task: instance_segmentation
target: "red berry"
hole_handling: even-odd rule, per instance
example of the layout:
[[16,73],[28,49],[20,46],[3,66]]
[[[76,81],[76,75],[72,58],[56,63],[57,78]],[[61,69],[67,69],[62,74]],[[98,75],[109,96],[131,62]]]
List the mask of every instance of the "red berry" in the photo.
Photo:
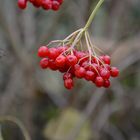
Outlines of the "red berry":
[[49,52],[48,48],[45,46],[43,46],[39,48],[38,51],[38,56],[41,57],[47,57]]
[[39,7],[42,5],[42,0],[34,0],[33,3],[34,6],[38,8]]
[[67,50],[67,46],[61,46],[57,48],[59,53],[61,54],[62,53],[66,51]]
[[75,64],[74,67],[75,71],[76,70],[80,68],[80,65],[79,64]]
[[43,58],[42,60],[41,58],[40,65],[42,69],[46,69],[48,67],[49,63],[48,58]]
[[49,50],[48,57],[51,59],[56,59],[58,57],[59,53],[57,49],[55,48],[50,48]]
[[104,79],[109,79],[110,77],[110,71],[109,71],[106,69],[102,68],[100,71],[100,76]]
[[53,59],[49,59],[49,67],[50,69],[56,71],[54,70],[58,70],[58,67],[56,65],[54,60]]
[[72,74],[67,72],[67,74],[66,72],[63,76],[63,80],[70,79],[72,78]]
[[43,0],[42,3],[42,7],[46,10],[48,10],[52,8],[52,0]]
[[111,62],[110,57],[111,56],[106,55],[104,57],[103,55],[103,60],[105,64],[109,64],[109,66]]
[[97,76],[95,80],[95,83],[97,87],[102,87],[104,84],[104,79],[102,77],[98,76]]
[[113,77],[117,77],[119,75],[119,71],[118,68],[114,67],[112,67],[110,73],[111,71],[111,76]]
[[78,61],[76,56],[72,55],[68,55],[66,58],[66,61],[69,66],[74,66],[77,62]]
[[18,0],[18,7],[22,9],[25,9],[27,5],[27,0]]
[[54,0],[53,2],[52,0],[52,9],[55,11],[59,10],[60,6],[60,3],[59,2]]
[[69,88],[69,90],[73,88],[73,80],[71,79],[67,79],[65,80],[64,81],[64,85],[68,90]]
[[86,72],[86,70],[82,67],[81,67],[75,71],[75,76],[78,78],[83,78],[85,76]]
[[86,71],[85,78],[86,80],[90,81],[94,81],[96,75],[95,74],[93,71]]
[[63,67],[64,66],[66,61],[66,57],[62,55],[61,55],[57,57],[55,61],[56,65],[56,66],[61,67]]
[[109,80],[105,80],[104,83],[103,87],[104,86],[106,88],[110,87],[110,81]]

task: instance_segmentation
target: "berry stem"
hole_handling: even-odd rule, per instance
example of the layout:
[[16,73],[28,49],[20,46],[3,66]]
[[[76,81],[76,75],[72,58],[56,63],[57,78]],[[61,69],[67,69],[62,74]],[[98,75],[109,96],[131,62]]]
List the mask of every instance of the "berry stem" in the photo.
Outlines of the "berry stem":
[[88,29],[92,22],[98,10],[101,6],[103,4],[104,0],[99,0],[99,1],[91,14],[84,28],[85,31]]

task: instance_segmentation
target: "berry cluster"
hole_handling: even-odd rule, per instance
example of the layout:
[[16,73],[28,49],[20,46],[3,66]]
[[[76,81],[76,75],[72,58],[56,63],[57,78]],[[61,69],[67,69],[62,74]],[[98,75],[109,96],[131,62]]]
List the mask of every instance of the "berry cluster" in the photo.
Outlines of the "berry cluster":
[[55,11],[59,10],[60,7],[63,2],[63,0],[18,0],[18,4],[19,8],[24,9],[27,7],[27,2],[29,2],[33,4],[33,6],[37,7],[37,8],[41,7],[46,10],[50,10],[51,9]]
[[110,65],[111,61],[109,56],[108,55],[94,56],[91,57],[90,53],[85,51],[80,51],[71,47],[72,46],[62,46],[49,48],[46,46],[41,46],[38,50],[38,56],[42,58],[40,62],[40,65],[42,69],[44,69],[48,68],[55,71],[58,70],[62,73],[65,73],[63,74],[64,86],[68,89],[72,89],[74,85],[73,79],[74,77],[79,78],[83,78],[88,81],[92,81],[97,87],[103,87],[108,88],[110,85],[110,77],[117,77],[119,74],[119,70],[115,67],[111,67]]

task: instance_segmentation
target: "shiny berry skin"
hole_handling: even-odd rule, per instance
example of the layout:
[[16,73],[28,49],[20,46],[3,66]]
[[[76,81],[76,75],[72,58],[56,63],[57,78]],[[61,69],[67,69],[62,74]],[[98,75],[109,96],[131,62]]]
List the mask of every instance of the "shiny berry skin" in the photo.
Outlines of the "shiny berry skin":
[[71,78],[73,77],[72,74],[67,72],[67,74],[66,72],[63,76],[63,80],[69,79],[73,79]]
[[95,78],[95,73],[92,71],[86,71],[85,76],[84,76],[87,81],[93,81]]
[[60,54],[64,52],[68,49],[67,46],[61,46],[57,48],[59,53],[60,53]]
[[109,64],[110,66],[111,61],[110,56],[106,55],[104,57],[103,55],[103,60],[105,64]]
[[68,90],[69,88],[69,90],[73,88],[73,80],[71,79],[67,79],[65,80],[64,81],[64,85]]
[[109,80],[105,80],[104,83],[104,85],[102,85],[106,88],[109,88],[110,86],[110,81]]
[[57,57],[55,61],[56,65],[56,66],[61,67],[63,67],[64,66],[66,61],[66,57],[62,55],[61,55]]
[[75,64],[74,67],[75,71],[76,70],[80,68],[80,65],[79,64]]
[[112,67],[110,73],[111,71],[111,76],[114,77],[118,77],[119,73],[119,72],[118,68],[114,67]]
[[48,68],[49,62],[48,58],[43,58],[42,60],[41,58],[40,65],[43,70],[44,69]]
[[25,9],[27,6],[27,0],[18,0],[18,7],[22,9]]
[[97,87],[102,87],[104,84],[104,79],[102,77],[98,76],[97,76],[95,80],[95,83]]
[[53,2],[52,0],[52,10],[57,11],[58,11],[60,7],[60,3],[59,2],[54,0]]
[[49,52],[48,48],[45,46],[43,46],[39,48],[38,51],[38,56],[41,57],[47,57]]
[[78,61],[76,56],[72,55],[68,55],[66,58],[66,62],[68,66],[74,66]]
[[106,70],[108,69],[102,68],[100,71],[100,76],[104,79],[109,79],[110,77],[110,71]]
[[52,1],[50,0],[43,0],[42,3],[42,7],[46,10],[48,10],[52,8]]
[[38,8],[42,5],[42,0],[35,0],[33,3],[34,6]]
[[59,54],[58,49],[54,48],[49,48],[48,58],[49,57],[51,59],[56,59],[57,58]]
[[75,76],[78,78],[83,78],[85,76],[86,72],[86,70],[82,67],[81,67],[75,71]]
[[58,67],[56,65],[54,60],[53,59],[49,59],[49,67],[50,69],[56,71],[54,70],[58,70]]

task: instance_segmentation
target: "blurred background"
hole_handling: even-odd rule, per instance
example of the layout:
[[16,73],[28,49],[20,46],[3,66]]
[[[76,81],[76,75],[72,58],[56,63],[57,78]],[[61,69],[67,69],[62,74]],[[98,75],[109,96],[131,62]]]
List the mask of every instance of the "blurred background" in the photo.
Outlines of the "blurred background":
[[49,41],[58,39],[62,39],[74,31],[84,26],[93,8],[98,0],[65,0],[59,12],[47,11],[34,8],[30,3],[27,9],[23,11],[17,7],[17,0],[0,0],[0,122],[0,140],[23,140],[24,138],[23,134],[17,125],[10,121],[1,121],[7,116],[11,116],[19,120],[29,133],[30,139],[35,140],[140,140],[140,55],[140,0],[106,0],[96,16],[90,30],[91,37],[94,36],[94,43],[112,57],[112,65],[117,66],[121,72],[119,78],[112,79],[112,86],[108,89],[97,89],[94,85],[83,80],[79,80],[75,81],[75,86],[73,90],[69,91],[64,88],[61,74],[57,72],[53,72],[49,70],[44,71],[39,68],[39,59],[37,56],[37,50],[41,45],[48,44]]

